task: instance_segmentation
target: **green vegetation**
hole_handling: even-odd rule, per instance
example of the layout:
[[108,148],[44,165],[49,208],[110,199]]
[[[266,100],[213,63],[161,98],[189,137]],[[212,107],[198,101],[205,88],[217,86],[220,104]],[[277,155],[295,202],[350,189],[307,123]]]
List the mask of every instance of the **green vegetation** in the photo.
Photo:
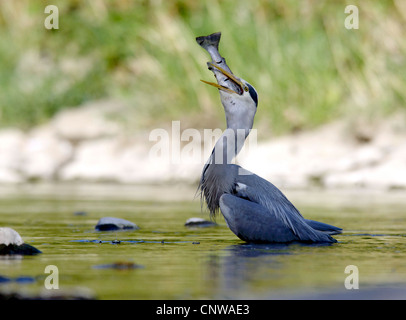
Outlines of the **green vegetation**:
[[[137,118],[137,124],[143,125],[175,119],[186,119],[195,126],[214,125],[223,126],[222,111],[216,90],[201,83],[199,79],[211,80],[213,76],[205,66],[210,57],[195,42],[195,37],[218,31],[223,33],[220,49],[234,73],[253,83],[259,94],[259,107],[256,124],[263,124],[277,133],[313,127],[339,117],[356,117],[375,118],[405,108],[406,92],[406,40],[404,32],[406,6],[403,1],[334,1],[264,0],[242,1],[229,0],[185,1],[69,0],[7,0],[0,3],[0,126],[16,126],[27,128],[45,121],[62,108],[78,106],[87,101],[109,97],[127,100],[133,109],[122,118]],[[344,26],[345,15],[344,10],[347,4],[356,4],[359,9],[359,30],[347,30]],[[59,7],[59,30],[48,30],[44,27],[45,7],[48,3]]]

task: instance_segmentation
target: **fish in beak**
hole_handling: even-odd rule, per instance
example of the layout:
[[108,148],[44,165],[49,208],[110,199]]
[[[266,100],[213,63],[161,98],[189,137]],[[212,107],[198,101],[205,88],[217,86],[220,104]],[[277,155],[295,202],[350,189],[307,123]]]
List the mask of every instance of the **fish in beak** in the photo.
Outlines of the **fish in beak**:
[[244,91],[248,91],[248,87],[237,77],[232,73],[225,60],[220,54],[218,50],[219,40],[220,42],[221,33],[220,32],[205,36],[197,37],[196,40],[198,44],[208,51],[213,61],[207,63],[208,67],[214,74],[216,78],[217,83],[201,80],[203,82],[210,85],[215,87],[222,91],[234,94],[242,95]]
[[208,62],[209,70],[213,70],[213,68],[215,69],[227,78],[223,79],[222,80],[223,83],[229,81],[227,84],[222,84],[201,80],[201,81],[205,83],[213,86],[219,89],[220,90],[231,93],[242,95],[244,91],[247,91],[247,86],[238,78],[231,73],[224,69],[210,62]]

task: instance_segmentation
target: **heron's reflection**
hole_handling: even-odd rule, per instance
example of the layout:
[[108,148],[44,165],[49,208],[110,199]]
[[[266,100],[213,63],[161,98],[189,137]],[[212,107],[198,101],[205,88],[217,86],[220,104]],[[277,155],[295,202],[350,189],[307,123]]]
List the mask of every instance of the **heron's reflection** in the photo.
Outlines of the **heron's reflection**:
[[[310,247],[322,247],[332,245],[328,243],[317,243],[307,244],[299,243],[284,243],[264,244],[242,243],[228,246],[221,252],[209,255],[208,270],[208,280],[212,286],[219,298],[258,298],[251,295],[259,289],[264,290],[269,292],[288,276],[284,271],[286,264],[290,260],[288,256],[294,256],[303,253],[303,249]],[[248,292],[250,296],[247,297]]]

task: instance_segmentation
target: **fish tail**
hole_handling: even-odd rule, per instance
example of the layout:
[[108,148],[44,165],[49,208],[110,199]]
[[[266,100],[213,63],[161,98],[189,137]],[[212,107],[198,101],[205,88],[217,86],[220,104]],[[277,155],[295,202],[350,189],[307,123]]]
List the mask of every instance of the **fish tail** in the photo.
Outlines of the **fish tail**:
[[207,50],[210,48],[208,47],[215,47],[217,51],[221,36],[221,32],[216,32],[218,33],[214,33],[207,36],[200,36],[196,38],[196,42],[202,47]]

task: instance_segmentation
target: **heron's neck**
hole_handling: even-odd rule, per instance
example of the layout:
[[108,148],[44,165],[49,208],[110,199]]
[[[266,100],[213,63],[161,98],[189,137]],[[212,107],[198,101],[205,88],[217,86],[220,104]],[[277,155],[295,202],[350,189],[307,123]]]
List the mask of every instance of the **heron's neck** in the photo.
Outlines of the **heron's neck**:
[[237,167],[229,165],[240,151],[250,130],[227,128],[217,142],[208,161],[204,167],[199,187],[202,195],[206,201],[211,214],[214,215],[219,208],[219,201],[222,194],[226,193],[230,193],[233,189],[235,182],[235,178],[237,174]]
[[230,164],[237,155],[241,150],[248,135],[249,135],[250,129],[239,129],[227,128],[219,139],[216,143],[209,160],[210,164]]

